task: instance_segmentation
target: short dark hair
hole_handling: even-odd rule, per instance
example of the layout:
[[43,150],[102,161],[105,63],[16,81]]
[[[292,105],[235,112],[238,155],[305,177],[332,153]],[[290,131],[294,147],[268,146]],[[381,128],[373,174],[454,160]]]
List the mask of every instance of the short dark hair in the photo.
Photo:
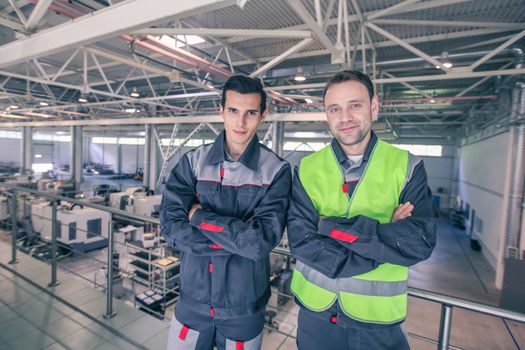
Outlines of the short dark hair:
[[234,91],[243,94],[255,93],[259,93],[261,97],[260,108],[261,115],[266,109],[266,100],[267,96],[260,81],[243,75],[234,75],[229,78],[225,83],[223,87],[221,103],[222,108],[224,108],[226,100],[226,95],[227,91]]
[[350,81],[358,81],[362,83],[367,89],[371,101],[374,96],[374,87],[372,82],[370,78],[365,74],[359,71],[351,70],[345,70],[335,74],[327,83],[324,90],[323,95],[323,101],[329,88],[333,85]]

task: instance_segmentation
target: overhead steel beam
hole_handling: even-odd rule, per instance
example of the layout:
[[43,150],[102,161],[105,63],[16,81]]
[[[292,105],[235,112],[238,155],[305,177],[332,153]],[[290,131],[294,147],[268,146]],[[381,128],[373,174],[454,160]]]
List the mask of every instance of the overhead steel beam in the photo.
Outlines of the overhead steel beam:
[[446,71],[447,70],[440,61],[437,60],[403,40],[388,32],[374,24],[367,21],[366,26],[380,34],[395,42],[409,51],[413,53],[422,58],[428,62]]
[[[137,125],[160,124],[173,124],[177,123],[184,124],[215,123],[222,123],[223,119],[218,115],[210,115],[206,116],[176,117],[158,117],[136,118],[103,119],[70,120],[39,122],[12,122],[0,123],[0,127],[39,126],[37,127],[54,126],[66,126],[83,125],[92,126],[97,125],[101,126],[122,125]],[[325,113],[287,113],[283,114],[271,114],[264,120],[268,122],[275,121],[323,121],[327,119]]]
[[269,69],[278,64],[292,54],[298,51],[311,44],[314,40],[310,38],[307,38],[298,43],[287,50],[264,65],[252,73],[251,72],[250,77],[256,77],[267,71]]
[[24,15],[20,10],[17,5],[14,1],[15,0],[8,0],[11,6],[19,18],[21,22],[25,25],[25,24],[27,21],[26,17]]
[[31,31],[35,29],[42,19],[51,4],[52,4],[53,0],[40,0],[36,5],[31,14],[25,25],[25,29],[29,31]]
[[164,35],[186,35],[211,36],[224,37],[229,36],[244,37],[283,38],[308,38],[312,36],[311,32],[306,30],[282,30],[278,29],[266,30],[236,29],[216,28],[145,28],[133,32],[132,34]]
[[[470,2],[473,0],[443,0],[439,1],[429,1],[417,4],[403,8],[396,12],[396,14],[407,13],[438,7],[452,5],[465,2]],[[305,24],[298,25],[282,28],[279,29],[286,30],[301,30],[310,29],[309,25]],[[325,21],[323,25],[324,30],[327,26],[337,25],[338,19],[336,18],[325,18]],[[352,15],[347,17],[350,23],[359,21],[359,17],[356,15]],[[380,11],[376,11],[366,12],[362,15],[366,18]],[[243,39],[237,40],[233,39],[228,41],[228,43],[234,43],[237,41],[242,41]],[[333,4],[331,0],[330,5]]]
[[461,27],[465,27],[494,28],[502,28],[510,30],[518,30],[524,27],[522,23],[489,22],[463,21],[449,21],[427,20],[420,20],[398,19],[378,19],[376,20],[370,21],[377,24],[408,25],[421,26],[439,26],[452,27],[456,26]]
[[0,47],[0,68],[27,61],[31,59],[49,55],[82,45],[86,45],[90,43],[100,41],[115,36],[120,33],[134,30],[174,16],[211,5],[223,3],[226,1],[214,0],[198,0],[188,1],[156,0],[154,7],[149,0],[129,0],[98,11],[91,15],[83,16],[74,20],[38,33],[26,39],[19,40]]
[[[413,82],[429,81],[450,80],[459,79],[482,78],[487,76],[510,75],[514,75],[525,74],[525,68],[520,68],[518,69],[492,70],[493,71],[466,72],[451,72],[447,74],[441,74],[422,76],[396,77],[397,78],[385,78],[373,79],[374,84],[383,84],[400,83],[404,82],[408,83]],[[313,83],[309,84],[301,84],[271,87],[271,89],[276,91],[309,89],[320,88],[324,88],[326,84],[324,83]]]
[[[20,122],[8,122],[0,123],[0,127],[5,128],[26,126],[43,127],[59,127],[83,125],[86,126],[104,126],[127,125],[134,125],[167,124],[172,125],[177,123],[184,124],[217,123],[223,123],[223,119],[218,115],[210,115],[206,116],[172,117],[153,117],[131,118],[105,119],[66,120],[56,121]],[[284,113],[270,114],[265,120],[265,122],[283,121],[286,122],[322,122],[326,121],[326,114],[323,112],[304,112],[302,113]],[[410,112],[386,112],[380,113],[380,116],[387,115],[395,116],[412,115],[416,116],[424,114],[435,116],[439,116],[462,115],[464,112],[460,110],[454,111],[433,111],[433,113]]]
[[495,55],[514,43],[519,40],[525,36],[525,30],[524,30],[519,33],[502,44],[469,66],[468,69],[473,70],[476,68],[480,65],[487,61]]
[[323,30],[317,23],[303,4],[300,0],[288,0],[288,1],[292,8],[301,18],[307,25],[316,35],[319,40],[332,55],[337,56],[340,54],[340,50],[338,50]]
[[0,14],[0,25],[10,28],[19,32],[23,32],[25,31],[25,27],[19,23],[6,16],[2,14]]
[[[403,82],[400,83],[400,84],[421,95],[427,97],[432,97],[432,96],[425,92],[407,83]],[[395,76],[390,73],[386,71],[383,71],[383,74],[390,78],[396,78]]]
[[[469,38],[471,37],[504,32],[508,32],[508,29],[493,28],[495,29],[480,29],[463,31],[454,33],[454,38]],[[425,35],[425,36],[403,39],[408,44],[426,43],[443,40],[450,40],[450,33],[445,33],[443,34]],[[305,53],[290,55],[289,58],[309,57],[330,54],[329,50],[318,50],[305,52]],[[387,40],[382,42],[375,42],[374,44],[376,48],[381,48],[394,46],[398,45],[395,41]],[[258,61],[265,62],[270,60],[274,57],[260,57]],[[233,65],[240,65],[247,64],[250,62],[242,61],[235,61]],[[359,49],[359,47],[356,43],[351,49],[354,50]],[[365,49],[370,49],[373,47],[369,44],[365,44]],[[524,23],[520,29],[525,29],[525,25]]]
[[152,73],[167,77],[171,80],[178,81],[180,77],[179,73],[175,72],[170,72],[154,67],[150,65],[139,62],[124,56],[118,55],[114,53],[104,50],[96,48],[91,47],[84,49],[98,56],[106,58],[119,63],[127,65]]
[[399,3],[384,9],[378,11],[366,17],[369,21],[370,20],[384,16],[393,13],[399,12],[401,8],[405,8],[409,5],[419,2],[419,0],[406,0]]

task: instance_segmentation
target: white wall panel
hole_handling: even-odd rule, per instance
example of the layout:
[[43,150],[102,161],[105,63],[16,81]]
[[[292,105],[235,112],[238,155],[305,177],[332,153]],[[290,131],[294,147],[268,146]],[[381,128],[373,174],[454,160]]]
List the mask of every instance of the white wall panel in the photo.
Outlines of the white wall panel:
[[109,165],[112,170],[116,172],[117,170],[117,163],[118,159],[117,148],[118,144],[106,144],[90,143],[90,161],[96,163],[107,165]]
[[21,150],[22,146],[21,143],[21,139],[0,138],[0,163],[13,163],[14,165],[21,166]]
[[121,149],[122,155],[121,153],[122,160],[121,169],[122,173],[135,173],[137,168],[143,168],[144,146],[140,145],[121,145]]
[[483,253],[492,266],[496,268],[496,258],[498,254],[499,245],[498,241],[502,225],[504,191],[506,174],[506,161],[510,150],[509,141],[509,133],[505,133],[461,148],[460,152],[458,182],[458,192],[463,201],[468,202],[471,208],[476,211],[476,216],[482,220],[483,224],[482,233],[475,229],[474,233],[484,246]]

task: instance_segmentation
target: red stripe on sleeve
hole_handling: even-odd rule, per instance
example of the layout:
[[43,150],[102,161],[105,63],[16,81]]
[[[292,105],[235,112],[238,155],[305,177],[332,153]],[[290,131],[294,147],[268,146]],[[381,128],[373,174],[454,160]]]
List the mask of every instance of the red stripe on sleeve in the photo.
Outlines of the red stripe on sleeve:
[[332,229],[332,230],[330,233],[330,237],[343,241],[351,243],[355,241],[360,237],[349,233],[348,233],[334,229]]
[[199,228],[209,231],[218,233],[223,231],[224,229],[224,227],[220,226],[205,222],[201,222],[199,226]]
[[215,249],[223,249],[222,246],[221,246],[217,244],[213,244],[209,245],[210,248]]
[[237,341],[236,344],[236,350],[244,350],[244,342],[242,341]]

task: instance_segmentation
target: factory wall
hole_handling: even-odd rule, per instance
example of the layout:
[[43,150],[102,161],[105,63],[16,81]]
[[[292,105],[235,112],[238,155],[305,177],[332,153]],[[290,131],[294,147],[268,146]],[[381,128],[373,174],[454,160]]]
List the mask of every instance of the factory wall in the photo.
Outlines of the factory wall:
[[121,149],[121,169],[122,173],[135,173],[138,168],[143,168],[144,164],[144,145],[120,145]]
[[[469,204],[470,208],[469,222],[467,226],[467,232],[472,231],[473,237],[478,239],[482,246],[482,252],[492,266],[496,268],[498,252],[500,245],[499,238],[503,222],[504,195],[506,174],[506,164],[509,154],[510,148],[508,132],[463,147],[459,149],[458,183],[458,194],[462,201]],[[476,212],[472,220],[472,210]]]
[[90,143],[89,156],[89,161],[95,163],[106,165],[112,170],[117,173],[118,151],[118,144],[100,143]]
[[21,155],[22,143],[21,139],[9,138],[0,138],[0,163],[5,164],[13,163],[13,165],[17,166],[21,166]]

